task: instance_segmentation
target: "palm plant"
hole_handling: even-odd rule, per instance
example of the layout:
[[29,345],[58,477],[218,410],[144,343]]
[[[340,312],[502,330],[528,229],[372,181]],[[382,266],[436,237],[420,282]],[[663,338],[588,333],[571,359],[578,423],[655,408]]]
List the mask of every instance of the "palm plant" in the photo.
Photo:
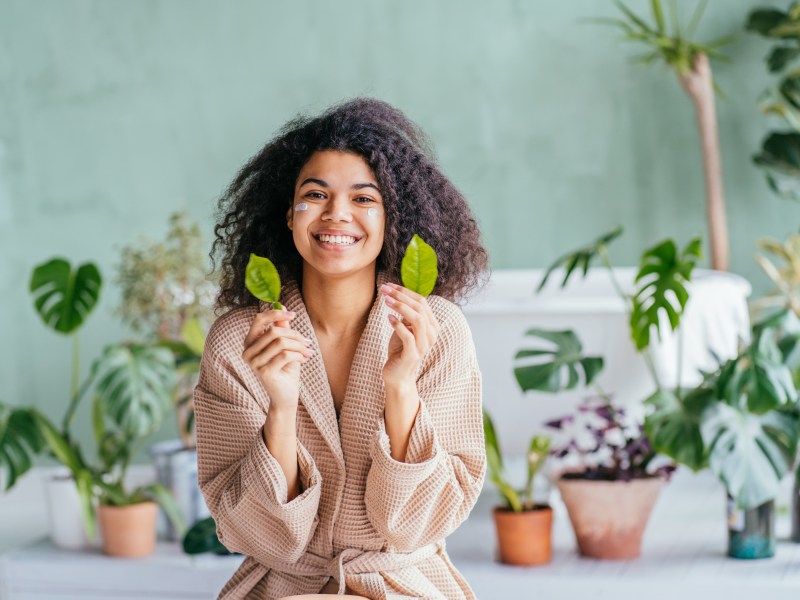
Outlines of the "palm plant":
[[646,21],[621,2],[615,2],[625,18],[596,20],[618,27],[626,40],[649,46],[649,51],[637,57],[636,61],[646,64],[662,62],[675,72],[681,85],[694,104],[701,144],[704,168],[707,218],[713,268],[727,271],[729,262],[729,248],[721,160],[714,95],[715,85],[713,79],[710,59],[728,61],[728,57],[720,52],[719,48],[733,41],[734,36],[726,36],[703,43],[692,41],[707,4],[707,0],[699,0],[687,25],[682,27],[678,13],[677,2],[673,0],[669,3],[670,25],[666,21],[663,6],[660,0],[651,0],[652,24]]

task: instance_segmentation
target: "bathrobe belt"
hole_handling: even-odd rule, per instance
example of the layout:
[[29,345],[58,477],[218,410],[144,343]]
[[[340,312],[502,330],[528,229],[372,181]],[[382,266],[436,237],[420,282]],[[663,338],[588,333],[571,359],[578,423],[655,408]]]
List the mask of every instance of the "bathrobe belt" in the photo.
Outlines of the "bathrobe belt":
[[270,568],[286,573],[298,576],[313,577],[334,577],[339,583],[338,594],[343,594],[345,590],[345,576],[395,570],[416,565],[434,556],[444,550],[445,544],[443,540],[428,545],[408,553],[373,551],[368,551],[350,548],[344,550],[332,557],[328,558],[309,553],[305,554],[298,562],[291,564],[279,563],[264,565]]

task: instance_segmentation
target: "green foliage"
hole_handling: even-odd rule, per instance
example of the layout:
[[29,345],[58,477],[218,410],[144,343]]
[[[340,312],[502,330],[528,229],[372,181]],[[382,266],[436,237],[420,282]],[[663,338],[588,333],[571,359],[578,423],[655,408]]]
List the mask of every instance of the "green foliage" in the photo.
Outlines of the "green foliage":
[[91,263],[82,264],[75,272],[67,260],[58,257],[36,267],[31,276],[29,288],[34,297],[34,304],[37,312],[47,327],[62,334],[70,334],[77,330],[89,315],[98,301],[102,283],[102,279],[96,266]]
[[490,415],[484,409],[483,418],[488,475],[490,480],[496,487],[511,511],[520,512],[533,507],[533,481],[536,474],[543,465],[548,455],[550,447],[550,440],[547,436],[539,435],[533,437],[529,445],[527,479],[525,489],[517,491],[507,480],[497,433]]
[[[518,384],[523,391],[539,391],[552,393],[575,388],[580,380],[578,366],[583,372],[585,385],[590,385],[603,366],[603,357],[584,357],[580,341],[572,331],[551,331],[533,328],[527,331],[525,335],[541,339],[556,345],[555,348],[532,348],[519,350],[515,357],[518,362],[514,370]],[[529,359],[534,356],[539,362],[531,365],[520,359]]]
[[423,296],[427,297],[434,290],[438,274],[437,256],[434,249],[430,246],[418,235],[414,234],[408,246],[401,262],[401,279],[404,287]]
[[185,212],[177,212],[170,215],[168,230],[163,241],[141,239],[121,249],[115,282],[119,285],[122,299],[118,311],[123,321],[148,341],[179,340],[184,326],[188,320],[196,319],[205,330],[210,324],[215,288],[213,281],[208,278],[208,261],[201,231]]
[[725,61],[730,60],[717,49],[734,41],[735,36],[726,36],[704,43],[695,42],[690,39],[694,34],[707,4],[707,0],[699,0],[687,26],[682,26],[679,21],[677,4],[674,0],[669,4],[671,20],[670,26],[667,25],[661,0],[651,0],[652,24],[639,16],[625,4],[619,1],[615,2],[624,17],[616,19],[596,19],[597,22],[606,23],[621,29],[624,39],[649,46],[649,50],[635,59],[646,65],[660,60],[681,75],[691,72],[696,55],[703,53],[714,59]]
[[794,132],[776,132],[771,134],[763,141],[761,152],[753,156],[754,163],[765,171],[766,178],[771,189],[780,196],[795,201],[800,200],[800,133]]
[[0,403],[0,468],[6,473],[5,490],[12,489],[17,479],[25,473],[32,467],[34,457],[44,448],[44,440],[36,425],[35,417],[32,411],[28,409],[10,407]]
[[545,286],[552,273],[557,269],[563,267],[565,271],[565,274],[560,287],[564,289],[574,271],[579,268],[585,278],[593,260],[597,257],[603,258],[608,245],[622,234],[623,230],[621,226],[617,226],[611,231],[599,237],[591,243],[579,249],[563,255],[553,262],[547,270],[538,287],[537,292],[541,291]]
[[216,554],[230,554],[226,547],[219,541],[216,530],[216,523],[212,517],[208,517],[196,522],[187,532],[184,537],[182,543],[184,552],[191,555],[212,552]]
[[774,289],[752,303],[752,312],[757,315],[768,313],[776,309],[790,309],[795,316],[800,316],[800,234],[794,233],[788,235],[784,243],[768,238],[758,240],[757,245],[764,254],[756,255],[756,261],[770,279],[774,285]]
[[673,240],[667,240],[645,251],[641,258],[640,268],[634,282],[639,286],[633,298],[633,306],[630,318],[631,336],[639,352],[650,345],[650,331],[654,326],[660,335],[660,313],[666,313],[672,331],[678,327],[689,295],[686,286],[691,279],[692,272],[700,255],[701,243],[699,238],[695,238],[679,253]]
[[96,392],[101,398],[105,410],[111,418],[124,432],[132,437],[140,437],[152,433],[160,426],[165,412],[171,404],[172,389],[175,383],[175,365],[173,355],[166,348],[136,344],[119,344],[107,347],[93,366],[93,374],[96,379]]
[[251,252],[245,273],[245,285],[252,295],[263,302],[272,303],[274,308],[280,310],[282,307],[278,300],[279,300],[281,288],[280,276],[274,264],[267,258],[258,256]]

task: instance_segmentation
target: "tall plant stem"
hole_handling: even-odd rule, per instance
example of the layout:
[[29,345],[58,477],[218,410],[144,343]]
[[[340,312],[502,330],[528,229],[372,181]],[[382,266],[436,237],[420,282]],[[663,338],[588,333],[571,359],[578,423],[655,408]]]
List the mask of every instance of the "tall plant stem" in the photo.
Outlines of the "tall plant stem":
[[71,398],[74,398],[78,393],[80,378],[80,367],[79,354],[80,350],[79,343],[79,339],[77,333],[72,333],[72,368],[71,391]]
[[705,53],[699,53],[695,56],[691,71],[678,74],[681,85],[694,103],[700,137],[704,167],[707,217],[712,259],[712,268],[727,271],[729,267],[729,246],[724,197],[721,157],[718,134],[712,74],[708,58]]

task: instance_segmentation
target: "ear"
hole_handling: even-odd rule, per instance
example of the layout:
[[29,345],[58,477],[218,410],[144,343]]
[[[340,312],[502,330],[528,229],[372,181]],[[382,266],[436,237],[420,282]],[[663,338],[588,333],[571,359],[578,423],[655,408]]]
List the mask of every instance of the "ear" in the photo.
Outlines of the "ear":
[[287,212],[286,216],[287,220],[287,225],[290,230],[292,230],[293,224],[293,207],[290,207]]

